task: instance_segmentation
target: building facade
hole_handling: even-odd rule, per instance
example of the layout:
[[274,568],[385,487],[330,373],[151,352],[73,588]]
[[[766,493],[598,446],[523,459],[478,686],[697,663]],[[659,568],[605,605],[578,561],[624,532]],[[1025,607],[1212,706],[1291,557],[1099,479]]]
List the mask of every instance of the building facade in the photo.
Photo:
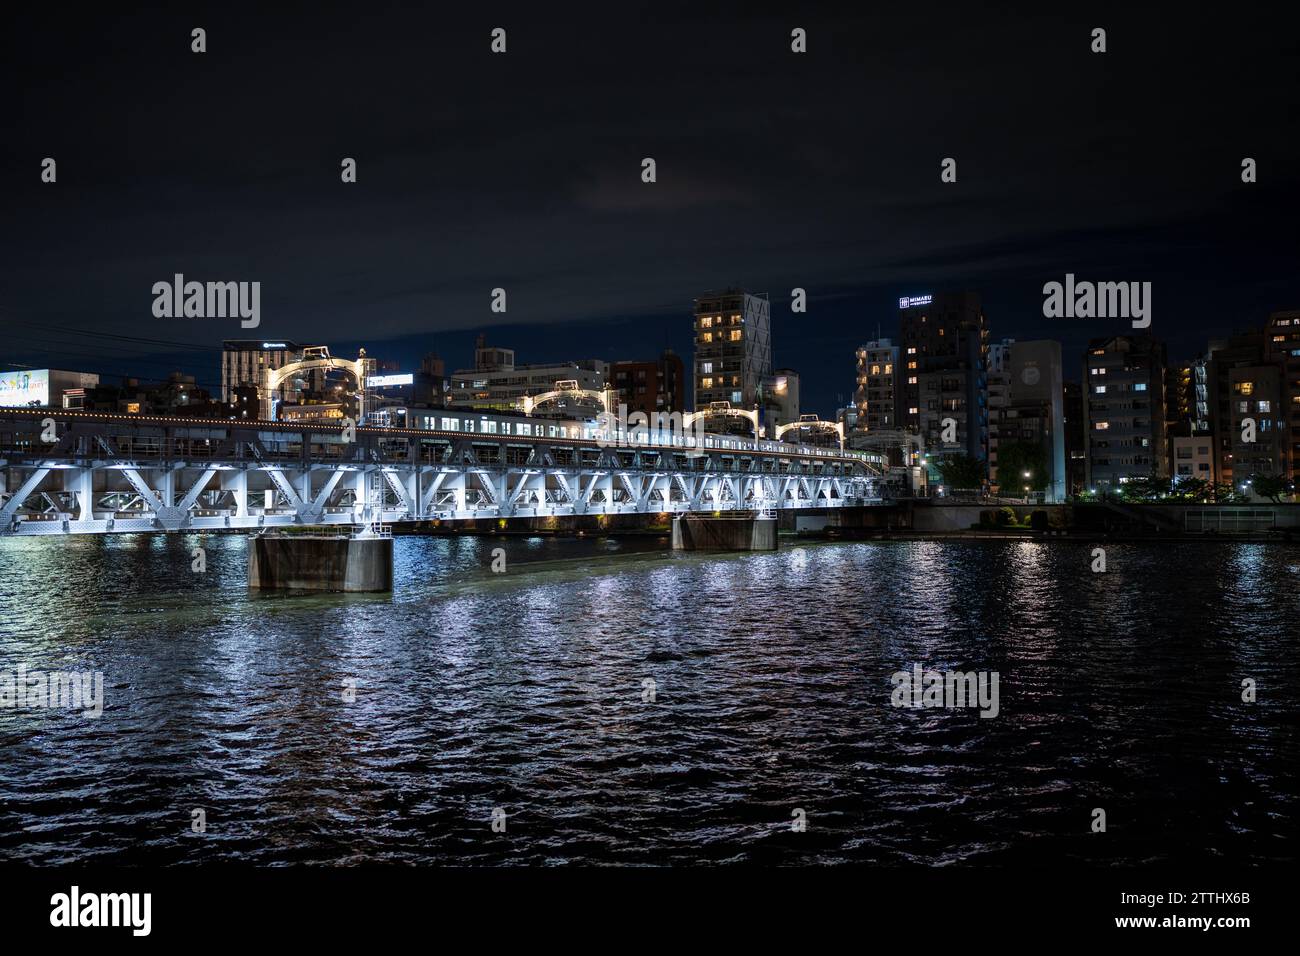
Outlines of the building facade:
[[640,412],[648,416],[658,413],[682,412],[686,409],[686,384],[684,362],[669,348],[653,361],[617,361],[610,365],[610,386],[618,391],[620,404],[626,405],[629,413]]
[[1125,483],[1136,478],[1166,477],[1164,388],[1166,359],[1164,344],[1147,335],[1092,339],[1085,354],[1083,370],[1087,486],[1098,491],[1116,491]]
[[1285,475],[1290,480],[1295,480],[1300,472],[1300,310],[1274,312],[1269,318],[1267,330],[1266,356],[1282,369],[1281,385],[1285,436],[1282,446],[1286,456]]
[[800,378],[798,372],[791,369],[778,369],[773,375],[765,377],[760,387],[761,401],[761,421],[768,435],[773,435],[776,427],[798,421],[801,415],[800,400]]
[[[603,391],[608,381],[609,363],[597,358],[549,364],[513,365],[514,350],[492,349],[494,355],[480,367],[453,371],[450,381],[450,404],[454,407],[504,411],[514,410],[523,396],[534,396],[554,390],[561,381],[582,390]],[[502,357],[508,352],[508,365]]]
[[855,429],[861,431],[893,430],[901,427],[898,414],[899,396],[899,346],[887,338],[878,338],[859,347],[856,354],[856,384],[854,401],[857,411]]
[[[902,376],[900,418],[903,427],[919,435],[931,457],[962,452],[981,462],[988,462],[987,362],[988,358],[988,330],[979,294],[964,292],[907,297],[899,301]],[[946,421],[951,421],[956,429],[945,428]],[[944,439],[955,430],[954,441]]]
[[766,294],[754,295],[739,289],[729,289],[718,292],[707,292],[694,300],[693,404],[696,411],[714,402],[728,402],[734,407],[750,409],[758,405],[761,382],[772,373],[770,302]]
[[[1284,366],[1270,346],[1266,330],[1250,330],[1210,343],[1207,374],[1214,456],[1214,481],[1224,484],[1242,484],[1252,473],[1285,474],[1289,464],[1287,429],[1275,422],[1286,420],[1281,410],[1284,403]],[[1248,447],[1242,439],[1241,427],[1246,418],[1257,420],[1262,416],[1268,425],[1261,429],[1256,421],[1255,437],[1262,440],[1262,447]]]
[[82,408],[86,391],[99,385],[99,374],[55,369],[20,369],[0,372],[0,407],[21,407]]
[[[989,400],[989,481],[1004,495],[1019,496],[1028,478],[1030,487],[1041,491],[1047,503],[1065,502],[1068,492],[1063,370],[1060,343],[1052,340],[1017,341],[1006,339],[990,347],[988,380]],[[1045,469],[1044,474],[1004,474],[998,471],[998,451],[1025,445],[1032,446]]]
[[262,388],[264,371],[278,369],[299,359],[304,348],[297,343],[285,340],[254,339],[250,340],[223,340],[220,400],[229,404],[234,397],[234,389],[239,386],[251,386]]

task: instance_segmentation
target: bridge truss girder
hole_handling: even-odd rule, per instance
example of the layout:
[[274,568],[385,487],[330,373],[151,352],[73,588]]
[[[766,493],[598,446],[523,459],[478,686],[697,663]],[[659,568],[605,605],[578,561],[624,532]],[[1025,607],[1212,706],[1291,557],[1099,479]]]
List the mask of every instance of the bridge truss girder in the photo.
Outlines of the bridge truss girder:
[[878,474],[860,459],[795,454],[762,456],[723,449],[687,452],[677,447],[602,448],[591,442],[357,428],[354,441],[343,442],[341,429],[324,426],[270,426],[266,423],[191,422],[149,429],[133,422],[72,420],[51,443],[38,440],[39,423],[25,429],[23,416],[0,416],[0,465],[11,493],[0,493],[0,534],[65,534],[254,529],[273,526],[584,515],[829,507],[879,503]]

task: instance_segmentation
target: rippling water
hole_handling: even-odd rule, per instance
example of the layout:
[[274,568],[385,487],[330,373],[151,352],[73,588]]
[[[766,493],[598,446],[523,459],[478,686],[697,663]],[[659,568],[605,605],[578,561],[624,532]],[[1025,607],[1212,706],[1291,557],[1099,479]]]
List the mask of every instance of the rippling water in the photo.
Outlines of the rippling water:
[[[1005,863],[1294,860],[1296,852],[1300,551],[1260,544],[1109,545],[1107,574],[1090,573],[1090,545],[1004,541],[793,544],[772,555],[670,555],[658,539],[397,538],[393,596],[260,596],[245,589],[246,539],[235,536],[115,536],[61,540],[0,539],[0,669],[102,670],[107,708],[98,720],[65,711],[0,709],[0,856],[35,862],[528,863],[834,862]],[[890,675],[913,665],[1000,672],[1000,715],[890,707]],[[207,548],[207,573],[190,571],[192,547]],[[488,571],[494,547],[507,549],[507,573]],[[1094,807],[1107,810],[1107,833],[1090,833]],[[1257,680],[1258,702],[1241,702],[1242,679]],[[191,833],[191,810],[206,811],[207,833]],[[488,825],[495,808],[507,812],[504,834]],[[795,809],[807,812],[807,832],[791,829]],[[356,702],[343,701],[347,680],[356,680]],[[643,701],[646,678],[654,680],[655,701]]]

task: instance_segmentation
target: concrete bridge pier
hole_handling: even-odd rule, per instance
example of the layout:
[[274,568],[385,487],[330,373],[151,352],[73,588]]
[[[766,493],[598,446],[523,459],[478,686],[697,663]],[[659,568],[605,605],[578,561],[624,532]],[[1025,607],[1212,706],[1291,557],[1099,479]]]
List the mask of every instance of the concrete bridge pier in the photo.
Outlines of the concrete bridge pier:
[[714,515],[680,515],[672,520],[672,550],[771,551],[778,549],[777,522],[776,517],[761,517],[753,513],[740,512],[732,514]]
[[393,568],[393,540],[390,535],[312,534],[280,534],[272,532],[249,537],[248,584],[254,589],[316,590],[354,592],[386,592],[392,590]]

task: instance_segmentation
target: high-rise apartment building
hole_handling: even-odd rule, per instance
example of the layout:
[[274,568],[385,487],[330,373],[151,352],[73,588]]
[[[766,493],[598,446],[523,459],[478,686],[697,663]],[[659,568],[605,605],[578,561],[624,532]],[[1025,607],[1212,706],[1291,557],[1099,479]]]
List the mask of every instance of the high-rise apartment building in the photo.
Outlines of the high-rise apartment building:
[[1084,356],[1083,373],[1087,487],[1112,491],[1133,478],[1162,477],[1167,474],[1164,397],[1166,357],[1164,344],[1147,335],[1092,339]]
[[[898,417],[903,427],[920,435],[927,451],[936,456],[962,452],[979,461],[988,461],[987,363],[988,359],[988,332],[979,294],[964,292],[907,297],[899,300],[902,375],[900,412]],[[955,431],[954,441],[943,440]],[[950,420],[954,428],[944,428]]]
[[728,402],[735,407],[751,409],[758,403],[761,381],[772,373],[770,303],[766,294],[754,295],[739,289],[729,289],[718,292],[707,292],[694,300],[694,345],[693,372],[695,409],[701,409],[713,402]]
[[[1284,474],[1289,460],[1284,412],[1284,366],[1275,351],[1270,357],[1269,334],[1263,330],[1250,330],[1210,343],[1207,379],[1214,453],[1214,481],[1226,484],[1241,483],[1253,473]],[[1247,417],[1255,422],[1255,442],[1244,442],[1241,427]]]
[[856,384],[854,400],[857,410],[856,429],[860,431],[880,431],[900,428],[898,408],[900,374],[899,363],[899,347],[886,337],[865,343],[857,349]]

